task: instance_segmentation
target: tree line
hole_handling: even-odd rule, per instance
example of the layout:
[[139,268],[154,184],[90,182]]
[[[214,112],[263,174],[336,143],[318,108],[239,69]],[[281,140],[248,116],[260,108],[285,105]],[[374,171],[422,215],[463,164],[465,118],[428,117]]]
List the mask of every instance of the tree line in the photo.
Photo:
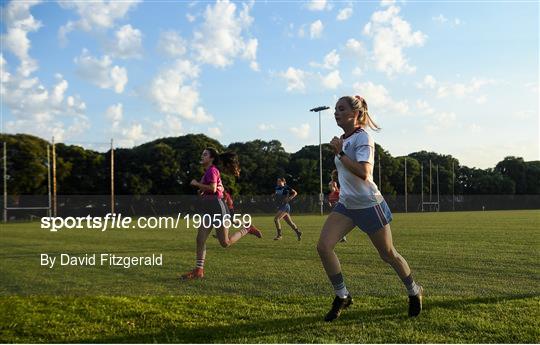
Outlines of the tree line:
[[[236,195],[268,195],[273,193],[276,177],[285,177],[290,185],[302,194],[319,194],[319,145],[308,145],[294,153],[287,153],[278,140],[265,141],[261,140],[232,143],[227,146],[202,134],[190,134],[182,136],[157,139],[129,149],[121,148],[114,150],[114,173],[116,194],[135,195],[170,195],[194,194],[195,190],[189,184],[192,179],[200,179],[203,173],[200,163],[201,152],[207,147],[214,147],[220,151],[232,151],[237,153],[241,167],[240,178],[222,174],[223,183]],[[421,165],[424,171],[423,189],[425,193],[429,193],[429,159],[432,163],[432,191],[436,193],[436,165],[439,168],[439,194],[540,194],[540,161],[525,161],[520,157],[509,156],[498,162],[494,168],[480,169],[460,165],[457,158],[432,152],[423,151],[411,153],[406,156],[394,157],[376,143],[376,162],[374,168],[374,180],[379,185],[379,159],[381,182],[379,187],[384,195],[404,195],[405,181],[405,160],[407,165],[407,193],[420,195],[422,183]],[[110,193],[110,152],[99,152],[78,146],[58,143],[56,147],[56,165],[57,195],[105,195]],[[0,141],[7,143],[8,194],[13,195],[47,194],[47,141],[27,134],[0,134]],[[329,144],[323,144],[323,184],[325,194],[334,164],[334,156]]]

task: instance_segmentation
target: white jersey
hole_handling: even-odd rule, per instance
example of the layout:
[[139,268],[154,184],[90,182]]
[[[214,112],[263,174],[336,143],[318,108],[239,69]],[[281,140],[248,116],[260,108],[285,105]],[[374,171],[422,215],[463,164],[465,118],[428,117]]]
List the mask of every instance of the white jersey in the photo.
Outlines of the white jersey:
[[373,172],[375,145],[373,140],[369,134],[364,130],[360,128],[347,138],[343,138],[343,151],[347,157],[358,162],[369,162],[366,181],[351,172],[348,168],[347,169],[336,155],[335,160],[335,164],[337,169],[340,188],[339,202],[349,209],[362,209],[372,207],[383,201],[383,198],[377,186],[373,180]]

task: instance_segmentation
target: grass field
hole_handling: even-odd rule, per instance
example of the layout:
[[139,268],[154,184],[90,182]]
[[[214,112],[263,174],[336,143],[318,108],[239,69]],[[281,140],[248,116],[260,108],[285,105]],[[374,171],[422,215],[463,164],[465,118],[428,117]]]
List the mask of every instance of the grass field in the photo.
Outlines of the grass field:
[[[337,246],[348,288],[356,302],[338,321],[328,324],[321,320],[332,301],[333,293],[316,253],[315,246],[324,218],[316,216],[295,216],[295,221],[304,232],[303,241],[297,242],[293,233],[284,226],[284,241],[271,241],[274,234],[272,217],[255,217],[255,224],[265,231],[265,239],[248,236],[230,249],[222,249],[214,238],[209,238],[205,280],[180,283],[176,277],[194,265],[194,229],[149,230],[65,230],[54,233],[39,229],[39,223],[9,224],[1,226],[0,257],[0,342],[231,342],[252,343],[299,342],[396,343],[425,342],[540,343],[540,211],[395,214],[392,226],[396,248],[409,262],[417,279],[426,289],[425,310],[417,319],[409,319],[406,315],[407,300],[403,286],[391,268],[382,262],[366,236],[356,229],[348,237],[348,242]],[[123,268],[106,266],[56,267],[52,269],[40,266],[40,253],[111,253],[133,256],[163,253],[163,266]]]

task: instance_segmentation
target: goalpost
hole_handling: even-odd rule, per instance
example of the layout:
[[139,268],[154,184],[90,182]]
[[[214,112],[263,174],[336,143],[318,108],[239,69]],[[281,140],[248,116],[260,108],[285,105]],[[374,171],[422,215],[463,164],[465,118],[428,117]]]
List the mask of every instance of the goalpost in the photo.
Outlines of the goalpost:
[[51,146],[47,145],[47,184],[48,204],[47,206],[13,207],[8,206],[7,183],[7,178],[8,174],[7,167],[7,143],[3,141],[3,187],[4,191],[3,206],[3,220],[5,224],[8,219],[8,210],[47,210],[47,215],[51,217],[51,195],[50,172],[50,147]]
[[434,208],[438,213],[440,210],[440,204],[439,181],[439,165],[436,166],[436,189],[437,197],[436,201],[433,200],[432,189],[433,182],[432,181],[432,164],[430,159],[429,162],[429,201],[424,201],[424,174],[423,163],[421,163],[421,211],[424,212],[426,208],[423,206],[428,206],[428,210],[432,210]]
[[[52,145],[47,145],[47,159],[46,163],[47,169],[47,206],[8,206],[8,191],[7,187],[8,173],[7,162],[8,158],[7,153],[7,142],[3,142],[3,220],[5,224],[8,220],[8,211],[21,210],[46,210],[49,217],[51,216],[56,217],[57,215],[57,202],[58,204],[57,193],[56,144],[53,136],[52,141]],[[110,144],[110,213],[115,214],[115,201],[114,178],[114,152],[113,139],[111,139]],[[51,155],[52,157],[52,165],[51,162]]]
[[[110,173],[109,177],[110,185],[110,207],[109,209],[111,214],[115,214],[115,205],[114,170],[115,166],[114,143],[113,139],[111,138],[110,142],[100,142],[78,141],[64,141],[63,145],[73,145],[82,147],[86,150],[94,150],[106,154],[108,148],[110,151]],[[53,197],[53,201],[52,205],[53,211],[53,215],[57,216],[57,205],[58,201],[57,197],[56,176],[56,154],[55,150],[56,146],[54,142],[54,136],[53,138],[53,191],[52,189]],[[104,170],[108,164],[105,160]]]

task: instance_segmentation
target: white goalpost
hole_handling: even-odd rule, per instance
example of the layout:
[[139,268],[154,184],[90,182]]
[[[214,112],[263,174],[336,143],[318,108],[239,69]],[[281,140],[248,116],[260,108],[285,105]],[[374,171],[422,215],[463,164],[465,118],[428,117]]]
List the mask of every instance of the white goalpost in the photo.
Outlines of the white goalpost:
[[[24,210],[46,210],[47,216],[57,217],[57,205],[58,201],[57,196],[57,178],[56,153],[56,144],[53,136],[51,145],[47,144],[47,159],[46,163],[47,169],[47,205],[41,206],[10,206],[8,200],[8,178],[13,177],[8,174],[8,167],[7,142],[3,142],[3,221],[5,224],[8,220],[8,215],[9,211]],[[113,139],[108,143],[98,143],[103,144],[110,145],[110,213],[115,214],[115,200],[114,177],[114,152]],[[82,143],[78,142],[79,146]]]
[[50,171],[51,166],[50,161],[50,147],[51,146],[47,145],[47,182],[48,202],[48,206],[32,206],[28,207],[12,206],[11,207],[8,205],[7,182],[8,177],[7,162],[7,143],[3,141],[3,189],[4,193],[3,204],[3,220],[5,224],[8,220],[8,211],[13,210],[47,210],[47,215],[51,217],[51,185],[50,180],[51,176]]
[[436,189],[437,197],[436,202],[433,198],[432,188],[433,184],[432,175],[432,163],[429,159],[429,201],[424,201],[424,174],[423,163],[421,163],[421,211],[424,212],[425,210],[425,206],[428,206],[428,210],[435,209],[438,213],[440,210],[440,204],[439,181],[439,165],[436,165]]

